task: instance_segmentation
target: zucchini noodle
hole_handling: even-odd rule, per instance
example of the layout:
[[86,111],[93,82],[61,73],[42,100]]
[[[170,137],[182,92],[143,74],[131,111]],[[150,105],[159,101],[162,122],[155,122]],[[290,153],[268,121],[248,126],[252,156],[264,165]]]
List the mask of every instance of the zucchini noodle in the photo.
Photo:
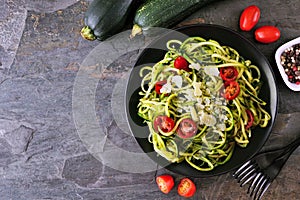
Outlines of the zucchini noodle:
[[[148,141],[152,144],[155,151],[161,156],[173,163],[179,163],[185,161],[194,168],[201,171],[208,171],[212,170],[216,167],[225,163],[230,159],[236,146],[245,147],[248,145],[252,129],[257,126],[266,127],[271,117],[265,109],[266,102],[258,97],[262,83],[260,71],[258,67],[252,64],[250,60],[246,60],[233,48],[226,46],[221,46],[217,41],[211,40],[206,40],[200,37],[190,37],[184,41],[172,40],[168,41],[166,45],[168,49],[163,59],[158,62],[153,66],[145,66],[140,71],[140,76],[143,77],[139,94],[141,97],[138,106],[138,115],[144,119],[148,126],[150,131]],[[224,80],[220,77],[219,72],[222,67],[234,67],[238,72],[236,80],[240,89],[238,96],[233,99],[228,99],[224,97]],[[183,138],[177,135],[177,130],[180,124],[185,119],[191,119],[195,122],[197,131],[194,135],[188,138]],[[174,127],[166,133],[159,129],[155,130],[154,119],[158,116],[166,116],[174,119]],[[179,56],[185,57],[189,65],[189,70],[178,69],[174,67],[174,61]],[[155,89],[155,84],[160,81],[166,81],[158,93]],[[248,110],[253,114],[252,119],[247,113]],[[250,119],[251,121],[251,127],[246,127]]]

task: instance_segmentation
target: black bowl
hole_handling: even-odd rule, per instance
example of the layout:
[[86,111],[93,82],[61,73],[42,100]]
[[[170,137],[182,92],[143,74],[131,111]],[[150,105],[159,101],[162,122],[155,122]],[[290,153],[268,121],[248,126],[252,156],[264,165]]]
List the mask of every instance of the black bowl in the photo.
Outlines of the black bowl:
[[[277,105],[278,99],[277,94],[277,90],[274,73],[268,61],[264,55],[248,40],[235,31],[225,27],[217,25],[203,24],[199,25],[194,25],[180,28],[169,32],[153,42],[142,52],[130,74],[126,92],[126,109],[130,130],[145,153],[146,153],[156,162],[161,166],[173,172],[187,176],[198,177],[205,177],[219,175],[234,170],[252,157],[261,149],[268,138],[272,129],[277,112]],[[246,148],[236,147],[230,160],[226,163],[224,165],[218,166],[211,171],[205,172],[199,171],[191,167],[188,163],[184,162],[178,164],[170,163],[162,157],[157,155],[153,148],[152,144],[147,139],[149,132],[148,128],[141,118],[137,114],[137,107],[140,97],[138,93],[140,90],[141,78],[139,75],[139,71],[143,66],[155,63],[162,59],[166,51],[166,42],[171,39],[176,39],[183,40],[192,36],[199,36],[208,39],[212,39],[217,41],[222,45],[227,45],[237,50],[241,56],[252,61],[252,63],[258,66],[261,70],[263,85],[259,97],[267,102],[266,110],[269,112],[272,118],[267,127],[265,128],[256,127],[252,132],[252,137],[250,138],[250,142]]]

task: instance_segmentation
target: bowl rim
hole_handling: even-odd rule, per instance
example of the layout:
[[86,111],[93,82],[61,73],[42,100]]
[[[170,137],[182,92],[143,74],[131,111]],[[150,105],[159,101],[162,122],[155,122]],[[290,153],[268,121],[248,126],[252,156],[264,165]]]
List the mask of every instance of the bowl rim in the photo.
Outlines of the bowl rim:
[[278,69],[283,80],[287,87],[294,91],[300,91],[300,85],[294,84],[296,83],[291,83],[288,79],[288,77],[284,70],[284,68],[281,63],[281,59],[280,58],[282,53],[288,48],[296,44],[300,44],[300,36],[287,42],[282,45],[276,50],[275,55],[275,59]]

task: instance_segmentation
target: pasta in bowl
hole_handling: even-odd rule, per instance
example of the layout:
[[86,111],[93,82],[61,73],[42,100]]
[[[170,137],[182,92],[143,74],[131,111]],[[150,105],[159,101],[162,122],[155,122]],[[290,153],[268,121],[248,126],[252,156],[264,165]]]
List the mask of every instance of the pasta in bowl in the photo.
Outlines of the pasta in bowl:
[[[132,120],[133,109],[140,121],[133,120],[133,123],[129,123],[133,133],[146,153],[151,150],[157,153],[158,157],[151,157],[160,164],[163,159],[172,164],[164,166],[178,173],[195,176],[217,175],[232,169],[248,159],[261,148],[268,136],[276,114],[277,97],[265,98],[265,86],[274,87],[272,83],[264,83],[270,78],[266,78],[266,71],[270,70],[268,63],[264,60],[266,67],[262,68],[260,63],[255,64],[256,59],[248,59],[241,50],[230,45],[223,45],[217,36],[203,34],[199,29],[185,38],[176,38],[173,33],[165,36],[163,40],[166,47],[153,64],[149,65],[145,63],[138,67],[138,72],[131,72],[140,78],[140,86],[135,91],[134,95],[130,95],[128,112]],[[134,124],[138,124],[147,129],[147,137],[141,138],[135,134]],[[207,29],[220,29],[231,34],[234,32],[222,27],[207,25],[202,25]],[[257,134],[261,134],[260,136],[264,140],[257,141]],[[244,156],[238,157],[239,152],[245,152]],[[191,30],[189,26],[180,30]],[[143,148],[146,143],[152,147]],[[148,55],[142,54],[141,58]],[[235,33],[235,37],[241,37]],[[260,95],[262,90],[264,91],[262,96]],[[253,149],[252,143],[256,143]],[[193,26],[192,30],[198,29]],[[271,82],[275,80],[272,76]]]

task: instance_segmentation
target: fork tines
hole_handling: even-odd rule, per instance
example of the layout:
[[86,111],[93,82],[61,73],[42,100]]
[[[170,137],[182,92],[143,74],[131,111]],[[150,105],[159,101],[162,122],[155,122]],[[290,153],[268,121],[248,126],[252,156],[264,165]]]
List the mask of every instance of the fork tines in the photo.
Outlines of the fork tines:
[[248,161],[239,168],[233,173],[233,177],[239,181],[241,187],[248,183],[248,182],[253,181],[249,185],[247,193],[250,193],[250,197],[254,196],[253,199],[261,199],[261,198],[268,188],[273,180],[275,179],[280,172],[282,168],[294,150],[297,149],[300,143],[300,136],[296,139],[286,146],[271,150],[262,152],[257,155],[253,159]]
[[271,180],[270,177],[269,177],[262,172],[258,172],[260,173],[257,173],[254,179],[251,184],[248,188],[248,189],[247,193],[249,194],[250,192],[250,197],[252,197],[254,193],[254,195],[253,199],[255,200],[257,199],[259,200],[263,195],[270,185],[271,184]]
[[240,187],[244,186],[246,184],[254,178],[257,174],[259,169],[258,164],[254,161],[249,160],[249,161],[244,164],[235,172],[234,172],[233,176],[236,180],[237,178],[237,182],[240,183]]
[[261,198],[270,185],[271,181],[270,177],[266,176],[263,172],[259,167],[257,163],[253,160],[249,160],[244,164],[236,171],[233,173],[233,177],[240,183],[240,187],[245,186],[248,182],[252,181],[248,188],[247,193],[248,195],[250,192],[250,197],[254,196],[253,198],[254,200],[258,199],[257,200],[261,199]]

